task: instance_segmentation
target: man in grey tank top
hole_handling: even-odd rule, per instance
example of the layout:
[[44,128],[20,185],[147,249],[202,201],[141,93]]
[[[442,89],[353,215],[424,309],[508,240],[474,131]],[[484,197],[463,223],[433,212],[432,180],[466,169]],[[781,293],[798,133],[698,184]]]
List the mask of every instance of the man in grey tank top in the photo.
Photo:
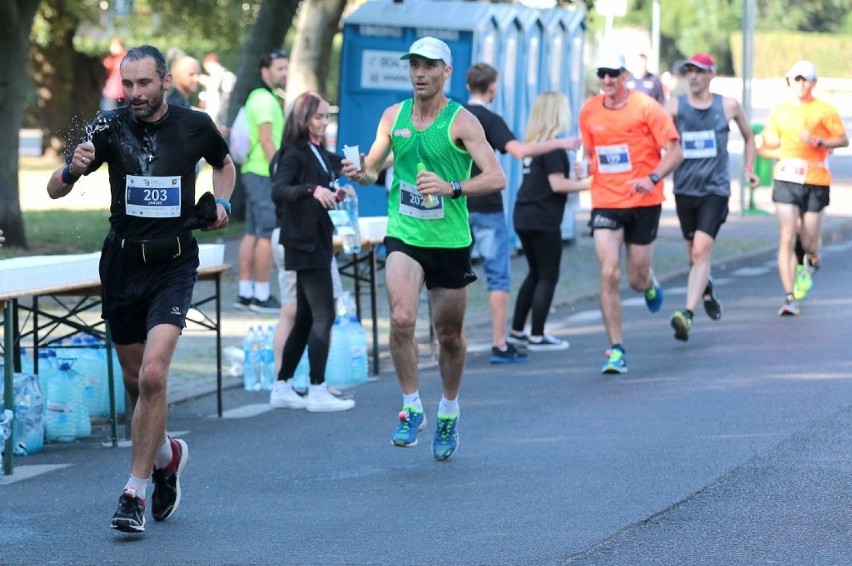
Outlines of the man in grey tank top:
[[722,314],[721,306],[714,295],[712,281],[710,277],[712,249],[717,233],[727,217],[730,188],[728,145],[729,122],[734,119],[744,138],[745,175],[751,187],[756,187],[759,181],[754,169],[756,150],[754,137],[741,105],[737,100],[709,92],[710,83],[716,74],[715,60],[710,54],[698,53],[683,63],[680,72],[687,80],[689,92],[678,97],[672,97],[666,103],[666,110],[673,118],[681,139],[683,160],[674,173],[674,190],[677,212],[688,253],[690,269],[688,279],[685,308],[674,312],[671,322],[676,340],[687,341],[693,324],[693,314],[701,298],[708,317],[718,321]]

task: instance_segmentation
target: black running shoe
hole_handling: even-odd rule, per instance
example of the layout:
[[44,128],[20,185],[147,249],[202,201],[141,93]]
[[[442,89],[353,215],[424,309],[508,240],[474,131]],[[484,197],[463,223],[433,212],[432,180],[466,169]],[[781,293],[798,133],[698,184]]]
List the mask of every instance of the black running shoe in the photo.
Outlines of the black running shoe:
[[152,473],[153,492],[151,497],[152,503],[152,515],[155,521],[163,521],[171,517],[177,509],[181,500],[180,475],[188,460],[188,449],[186,443],[182,440],[170,439],[173,451],[177,458],[177,464],[170,469],[166,468],[161,470],[155,468]]
[[711,279],[708,280],[703,296],[703,304],[706,314],[713,320],[719,320],[722,316],[722,308],[715,296],[713,290],[713,284]]
[[242,297],[244,296],[238,296],[236,300],[233,305],[235,309],[242,310],[248,310],[253,300],[252,298]]
[[276,297],[270,295],[265,301],[261,301],[256,298],[252,299],[248,309],[254,312],[259,313],[278,314],[281,306]]
[[111,528],[128,533],[139,533],[144,532],[146,523],[145,516],[145,501],[136,496],[135,492],[126,491],[120,496],[118,508],[111,521]]

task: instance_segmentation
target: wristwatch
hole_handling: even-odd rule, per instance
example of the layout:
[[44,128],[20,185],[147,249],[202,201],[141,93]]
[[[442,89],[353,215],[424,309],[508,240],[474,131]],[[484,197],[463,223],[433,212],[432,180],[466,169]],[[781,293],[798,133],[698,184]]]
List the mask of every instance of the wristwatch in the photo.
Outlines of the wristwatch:
[[655,173],[652,172],[649,176],[649,178],[652,182],[655,185],[660,182],[661,178],[660,176]]
[[461,183],[460,181],[451,181],[451,184],[453,192],[451,196],[452,199],[457,199],[463,195]]

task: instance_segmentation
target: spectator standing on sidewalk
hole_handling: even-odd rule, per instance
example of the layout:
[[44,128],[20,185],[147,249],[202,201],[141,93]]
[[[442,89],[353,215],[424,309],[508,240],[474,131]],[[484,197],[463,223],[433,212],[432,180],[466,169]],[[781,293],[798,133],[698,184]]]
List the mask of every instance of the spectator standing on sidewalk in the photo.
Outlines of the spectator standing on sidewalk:
[[238,296],[234,306],[239,309],[245,309],[261,313],[279,313],[280,304],[277,298],[271,294],[270,275],[273,259],[271,236],[276,226],[275,207],[271,197],[270,163],[279,146],[284,128],[285,117],[281,101],[275,91],[286,86],[289,62],[288,55],[279,49],[262,57],[259,64],[262,86],[251,91],[246,99],[245,106],[250,137],[250,150],[246,160],[241,167],[241,176],[246,198],[246,220],[244,233],[238,251]]
[[106,111],[116,109],[123,95],[120,67],[121,62],[126,54],[125,46],[119,38],[113,38],[110,43],[109,54],[103,60],[103,64],[107,74],[107,78],[102,91],[102,97],[101,110]]
[[[102,316],[108,323],[132,406],[132,447],[130,475],[111,521],[111,528],[130,533],[145,531],[146,490],[151,477],[153,485],[151,512],[155,521],[170,519],[181,501],[180,475],[190,456],[185,442],[166,435],[168,408],[166,395],[169,369],[191,302],[198,266],[198,245],[190,230],[195,215],[196,163],[203,157],[213,168],[212,182],[216,196],[212,222],[205,229],[226,228],[236,173],[227,146],[212,120],[204,113],[170,105],[164,100],[172,79],[163,53],[149,45],[129,49],[121,65],[123,93],[127,106],[99,115],[92,138],[77,144],[64,166],[52,174],[46,190],[54,200],[68,195],[81,175],[87,175],[108,163],[111,195],[110,232],[105,240],[100,262],[100,273],[103,290]],[[152,190],[159,195],[151,199]]]
[[[554,149],[539,156],[524,159],[523,181],[514,206],[513,225],[520,239],[529,270],[518,292],[509,340],[525,346],[532,352],[566,350],[570,343],[545,333],[544,328],[559,277],[562,252],[561,225],[568,192],[587,189],[588,185],[572,178],[571,164],[565,149]],[[556,92],[544,92],[536,98],[531,109],[525,139],[527,143],[546,142],[567,131],[570,125],[570,110],[567,96]],[[531,330],[528,336],[524,331],[526,321],[531,312]]]
[[[469,247],[471,243],[466,197],[501,190],[505,185],[505,177],[477,119],[459,104],[445,96],[444,87],[452,72],[452,56],[448,45],[433,37],[424,37],[414,42],[402,59],[409,61],[409,75],[415,96],[385,109],[368,155],[362,159],[363,168],[344,159],[343,175],[363,185],[374,184],[390,153],[394,154],[394,177],[389,199],[387,235],[384,242],[388,253],[385,266],[386,284],[390,307],[390,350],[403,395],[403,408],[392,436],[392,444],[407,448],[417,444],[417,433],[425,427],[423,406],[419,395],[418,352],[415,331],[420,294],[424,283],[429,292],[433,322],[439,342],[439,361],[443,394],[438,409],[437,426],[432,445],[433,456],[439,461],[451,458],[458,446],[459,395],[466,355],[466,344],[462,331],[467,302],[467,285],[477,279],[470,266]],[[472,163],[480,169],[480,174],[470,179]]]
[[171,68],[173,80],[172,87],[167,96],[167,101],[170,106],[179,106],[188,108],[192,107],[190,98],[197,92],[200,78],[200,64],[196,58],[186,55],[181,55],[176,59]]
[[667,100],[665,108],[674,121],[681,139],[683,161],[674,172],[674,191],[677,212],[688,255],[690,268],[684,309],[675,311],[670,321],[677,340],[687,341],[693,325],[693,315],[699,301],[703,299],[704,310],[712,320],[720,320],[723,310],[714,293],[711,275],[712,248],[719,230],[727,218],[730,187],[728,144],[729,124],[733,119],[743,136],[745,176],[752,189],[758,185],[759,179],[754,170],[756,151],[753,134],[742,107],[736,99],[710,92],[710,83],[716,75],[716,62],[710,54],[698,53],[683,63],[680,72],[688,84],[688,93]]
[[[510,253],[508,225],[504,210],[502,191],[468,198],[469,221],[473,240],[472,249],[476,249],[483,262],[489,294],[489,302],[492,320],[492,345],[490,361],[495,364],[525,362],[528,358],[526,353],[506,340],[506,323],[508,299],[510,288]],[[487,141],[495,151],[509,154],[518,159],[536,156],[558,149],[565,150],[578,148],[580,141],[575,138],[563,138],[520,142],[502,118],[488,108],[495,98],[498,84],[498,71],[491,65],[481,62],[472,66],[467,72],[467,86],[470,96],[465,108],[477,118],[483,127]],[[474,164],[470,176],[475,176],[480,172]]]
[[661,104],[666,103],[666,96],[664,87],[659,77],[648,70],[648,57],[646,53],[637,53],[631,58],[629,70],[630,74],[627,83],[627,88],[646,94],[657,101]]
[[628,281],[631,288],[644,294],[646,305],[651,312],[659,312],[663,301],[663,290],[654,276],[651,266],[661,210],[661,204],[664,199],[662,179],[676,168],[682,160],[679,138],[672,119],[660,104],[643,94],[631,91],[626,85],[628,78],[623,55],[605,53],[596,64],[601,92],[585,102],[580,111],[579,122],[584,150],[592,174],[591,193],[592,202],[591,223],[596,252],[600,263],[601,290],[600,295],[602,317],[611,346],[601,373],[625,373],[627,368],[622,338],[622,307],[619,294],[621,250],[625,248]]
[[[304,408],[310,412],[331,412],[351,409],[355,403],[352,399],[339,399],[330,393],[325,382],[325,371],[328,358],[331,333],[336,313],[332,279],[333,237],[334,226],[328,213],[343,197],[344,189],[339,188],[337,179],[341,168],[341,157],[325,149],[325,133],[329,120],[329,103],[316,93],[306,91],[296,99],[284,130],[281,150],[272,184],[272,199],[281,210],[280,243],[285,247],[284,260],[286,270],[296,272],[296,310],[294,323],[283,347],[282,364],[270,395],[270,405],[283,408]],[[310,382],[307,397],[302,397],[293,389],[291,382],[306,346],[310,365]]]
[[[768,150],[779,149],[779,158],[775,165],[773,174],[774,180],[772,197],[779,225],[778,270],[785,297],[778,316],[794,316],[800,314],[797,296],[804,299],[811,285],[811,277],[819,266],[819,249],[824,211],[829,204],[831,176],[827,162],[831,150],[848,146],[849,142],[843,122],[835,108],[812,95],[817,83],[817,69],[810,61],[800,60],[793,65],[786,75],[786,80],[794,98],[773,109],[768,122],[760,136],[762,143],[757,144]],[[801,242],[806,255],[804,264],[797,274],[796,245],[797,222],[801,223]]]

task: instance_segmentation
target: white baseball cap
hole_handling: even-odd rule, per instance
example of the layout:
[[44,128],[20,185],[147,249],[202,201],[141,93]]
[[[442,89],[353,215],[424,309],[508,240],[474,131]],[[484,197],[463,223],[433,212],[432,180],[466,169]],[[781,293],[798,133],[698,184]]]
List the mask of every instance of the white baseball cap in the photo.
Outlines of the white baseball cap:
[[815,66],[812,62],[805,60],[801,60],[796,62],[786,74],[786,78],[791,79],[801,75],[806,81],[812,81],[816,79],[817,75],[817,70]]
[[418,56],[432,60],[442,60],[447,66],[452,66],[452,57],[449,46],[442,41],[436,38],[427,36],[416,40],[410,47],[409,51],[400,58],[407,61],[411,56]]
[[595,65],[597,69],[610,69],[617,70],[626,68],[625,58],[623,54],[610,52],[606,52],[599,55]]

